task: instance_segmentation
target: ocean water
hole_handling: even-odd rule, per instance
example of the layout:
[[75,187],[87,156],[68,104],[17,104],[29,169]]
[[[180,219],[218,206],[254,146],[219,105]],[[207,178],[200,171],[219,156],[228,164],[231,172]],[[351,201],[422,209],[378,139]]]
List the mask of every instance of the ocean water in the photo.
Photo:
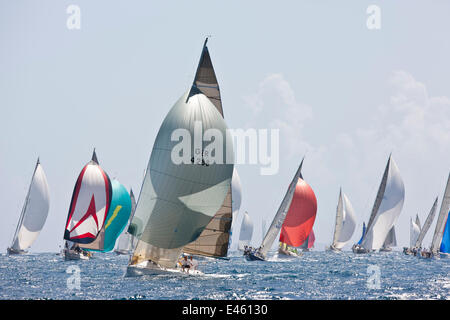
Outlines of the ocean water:
[[[248,262],[237,252],[232,252],[229,260],[203,259],[199,260],[199,268],[205,275],[189,275],[177,274],[136,277],[124,277],[129,256],[96,253],[93,259],[85,261],[65,261],[55,253],[47,253],[12,256],[0,255],[0,299],[183,299],[390,299],[450,299],[450,259],[421,259],[398,252],[356,255],[351,252],[338,253],[319,251],[306,252],[300,259],[293,258],[281,259],[274,254],[267,262]],[[76,269],[80,272],[69,273]],[[79,283],[75,280],[78,275]]]

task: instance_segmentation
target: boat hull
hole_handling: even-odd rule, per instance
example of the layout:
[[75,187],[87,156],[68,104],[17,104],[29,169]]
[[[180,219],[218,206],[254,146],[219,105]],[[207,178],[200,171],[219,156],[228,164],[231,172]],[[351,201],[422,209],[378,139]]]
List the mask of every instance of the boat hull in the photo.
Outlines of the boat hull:
[[62,255],[66,261],[73,260],[89,260],[91,256],[91,254],[90,253],[78,252],[74,250],[70,250],[64,249],[62,253]]
[[166,268],[162,267],[157,264],[150,262],[146,262],[135,265],[128,265],[126,272],[125,277],[133,277],[150,276],[165,275],[172,274],[195,275],[203,275],[202,271],[194,270],[184,271],[180,268],[177,267],[173,268]]
[[8,255],[12,255],[16,254],[20,255],[21,254],[25,254],[28,252],[24,250],[17,250],[10,247],[8,247],[7,250]]
[[278,256],[281,257],[291,257],[298,258],[302,256],[302,253],[300,252],[296,253],[286,250],[284,250],[280,248],[278,251]]
[[353,253],[358,254],[364,254],[369,253],[369,250],[366,249],[360,246],[353,246],[352,249]]
[[331,245],[331,246],[325,248],[326,251],[329,251],[338,253],[342,252],[341,249],[338,249]]

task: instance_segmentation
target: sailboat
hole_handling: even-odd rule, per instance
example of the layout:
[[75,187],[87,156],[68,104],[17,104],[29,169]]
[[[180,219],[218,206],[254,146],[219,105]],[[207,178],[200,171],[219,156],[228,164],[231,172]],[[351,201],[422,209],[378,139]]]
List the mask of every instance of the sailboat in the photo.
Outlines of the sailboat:
[[333,239],[332,243],[328,249],[334,251],[341,251],[351,238],[354,232],[356,225],[356,217],[354,213],[354,210],[347,196],[343,193],[341,188],[339,193],[339,197],[336,212],[335,227]]
[[419,250],[418,255],[423,258],[440,257],[440,256],[444,257],[449,254],[448,224],[448,220],[450,205],[450,174],[449,174],[440,209],[432,241],[431,246],[429,251],[423,250]]
[[361,244],[357,244],[352,247],[353,253],[366,253],[380,249],[384,243],[388,235],[398,218],[401,212],[403,206],[405,194],[404,184],[397,166],[392,156],[390,155],[382,178],[367,227],[362,239]]
[[301,183],[300,190],[304,189],[303,184],[304,180],[300,179],[303,160],[302,160],[289,186],[273,220],[259,248],[255,249],[251,247],[244,251],[244,255],[247,261],[252,261],[257,260],[261,261],[265,261],[268,251],[270,250],[280,231],[284,222],[292,201],[294,194],[297,190],[297,185]]
[[246,213],[245,211],[242,221],[240,230],[238,246],[238,250],[243,251],[244,251],[246,247],[250,246],[251,238],[252,240],[253,230],[253,223],[247,211]]
[[[221,135],[224,141],[232,141],[223,117],[216,106],[218,87],[208,87],[209,79],[206,75],[204,81],[195,81],[191,88],[176,102],[163,121],[156,138],[153,147],[134,216],[129,229],[138,240],[127,269],[127,276],[137,276],[145,274],[156,274],[170,272],[179,272],[176,268],[180,256],[187,245],[197,240],[225,203],[229,208],[230,214],[224,214],[225,225],[231,226],[231,202],[230,191],[234,165],[223,160],[234,158],[232,146],[218,143],[216,138],[211,142],[203,138],[203,133],[214,132]],[[228,248],[228,237],[224,245]],[[224,156],[218,159],[218,153]],[[205,89],[206,95],[200,90]]]
[[392,247],[396,247],[397,245],[396,235],[395,231],[395,227],[393,226],[388,233],[384,242],[382,246],[379,250],[381,252],[390,252],[392,251]]
[[27,252],[26,250],[32,245],[38,236],[44,225],[49,211],[49,191],[46,176],[38,158],[35,167],[29,187],[22,210],[16,229],[11,246],[7,248],[7,254],[22,254]]
[[131,254],[132,251],[135,245],[134,241],[136,238],[132,236],[132,234],[128,231],[128,227],[129,227],[133,218],[136,207],[136,202],[134,194],[132,190],[130,188],[131,210],[130,218],[126,229],[126,231],[121,234],[119,238],[117,247],[114,251],[118,254]]
[[112,188],[110,179],[106,172],[100,166],[94,149],[91,161],[86,164],[79,175],[74,188],[68,214],[64,235],[65,245],[62,254],[65,260],[70,260],[89,259],[91,255],[88,251],[81,249],[79,245],[86,245],[95,241],[104,224],[111,204],[112,192]]
[[[239,177],[235,168],[233,174],[232,183],[222,205],[197,239],[184,247],[183,252],[192,255],[219,258],[226,258],[228,251],[230,242],[232,222],[235,217],[233,213],[233,205],[240,204],[240,198],[235,201],[234,196],[240,197],[240,193],[237,195],[232,189],[234,180],[234,188],[239,182]],[[219,86],[207,45],[207,40],[206,38],[202,51],[192,88],[205,95],[213,104],[223,118],[223,109]]]
[[[308,245],[313,243],[313,241],[309,241],[312,230],[315,221],[317,210],[317,201],[314,193],[312,189],[303,178],[301,171],[300,173],[297,184],[286,216],[281,228],[279,243],[278,256],[286,255],[289,256],[300,256],[299,252],[297,248],[307,251],[309,250]],[[303,159],[300,167],[300,169],[303,163]]]
[[113,179],[111,183],[112,194],[110,206],[104,223],[95,240],[89,243],[80,243],[78,247],[91,251],[108,252],[113,250],[117,239],[124,229],[128,222],[131,213],[132,207],[131,197],[125,187],[117,180]]

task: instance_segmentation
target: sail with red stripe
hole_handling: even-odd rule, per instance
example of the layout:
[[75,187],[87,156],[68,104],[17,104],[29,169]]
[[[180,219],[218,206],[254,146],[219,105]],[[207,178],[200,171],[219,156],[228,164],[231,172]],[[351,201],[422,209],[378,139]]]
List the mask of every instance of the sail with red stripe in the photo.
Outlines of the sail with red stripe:
[[312,189],[303,179],[299,178],[296,187],[290,207],[282,226],[280,236],[280,242],[284,243],[292,247],[299,247],[306,241],[312,230],[316,215],[317,209],[317,201],[314,193]]
[[108,176],[99,165],[96,154],[94,149],[92,159],[89,163],[85,165],[80,174],[75,185],[70,206],[63,239],[78,243],[87,244],[93,242],[97,237],[104,224],[110,206],[112,193],[111,182]]

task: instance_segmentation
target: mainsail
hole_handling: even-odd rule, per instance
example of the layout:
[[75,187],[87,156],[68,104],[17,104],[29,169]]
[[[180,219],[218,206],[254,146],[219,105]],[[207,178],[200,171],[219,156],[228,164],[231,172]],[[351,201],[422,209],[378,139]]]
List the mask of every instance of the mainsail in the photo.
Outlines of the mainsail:
[[347,196],[343,193],[341,188],[339,195],[339,198],[336,213],[335,230],[333,238],[332,247],[338,249],[342,249],[352,236],[356,226],[356,217],[352,206]]
[[387,163],[374,205],[371,216],[368,223],[367,230],[363,238],[361,245],[367,250],[377,250],[381,248],[384,243],[389,232],[392,228],[397,220],[401,212],[403,206],[405,193],[404,184],[397,166],[391,155]]
[[432,241],[431,248],[432,253],[435,255],[440,247],[443,237],[444,229],[446,225],[446,222],[448,215],[450,204],[450,174],[449,174],[441,205]]
[[134,241],[136,238],[129,233],[128,228],[133,218],[136,207],[136,202],[134,194],[131,188],[130,190],[131,208],[130,220],[129,218],[128,226],[126,227],[126,231],[124,232],[120,235],[117,247],[114,252],[125,254],[127,254],[131,253],[136,243]]
[[127,190],[121,183],[114,179],[111,182],[112,196],[111,203],[103,226],[98,234],[96,239],[92,242],[87,244],[80,244],[79,246],[84,249],[95,251],[108,252],[113,250],[117,239],[127,224],[131,213],[132,205],[130,196]]
[[31,246],[38,236],[44,225],[49,211],[49,191],[46,176],[42,167],[38,159],[35,167],[25,201],[13,239],[11,247],[8,248],[8,252],[13,253],[24,252]]
[[[216,257],[223,257],[227,256],[229,246],[233,216],[233,193],[230,185],[228,193],[221,207],[200,235],[197,240],[187,245],[183,250],[186,253],[205,256]],[[189,97],[196,92],[202,93],[208,97],[223,117],[223,110],[219,87],[210,56],[207,46],[208,37],[204,43],[199,63]]]
[[382,248],[387,248],[396,247],[397,245],[396,235],[395,231],[395,227],[393,226],[388,233],[384,242]]
[[297,185],[301,176],[301,170],[303,162],[303,158],[287,190],[285,195],[275,216],[258,250],[261,255],[265,257],[268,252],[271,248],[277,236],[281,229],[293,198],[294,193]]
[[311,187],[302,179],[299,177],[292,200],[287,214],[282,225],[279,241],[291,247],[299,247],[307,240],[310,235],[316,217],[317,207],[317,201],[314,193]]
[[[224,144],[217,143],[217,139],[209,143],[203,139],[203,133],[219,132],[224,141],[231,141],[224,119],[209,98],[197,90],[192,90],[181,97],[171,109],[161,125],[154,144],[133,220],[129,229],[139,239],[130,262],[130,266],[149,260],[163,267],[174,267],[179,256],[186,245],[196,240],[224,203],[230,188],[234,165],[226,163],[223,159],[234,159],[232,148]],[[216,154],[221,154],[225,157],[219,160],[213,157],[213,149]],[[191,137],[195,140],[191,144]]]
[[84,166],[76,182],[72,196],[65,229],[64,239],[73,242],[81,244],[87,244],[95,241],[104,224],[111,203],[112,191],[110,180],[108,176],[99,165],[96,154],[94,149],[92,158],[90,162]]
[[420,227],[421,226],[417,225],[417,220],[415,223],[411,217],[410,219],[410,247],[414,247],[417,241],[418,237],[420,233]]
[[416,241],[413,245],[416,248],[420,248],[422,245],[423,240],[431,225],[435,215],[438,201],[438,197],[437,196],[430,211],[424,224],[421,229]]
[[244,250],[244,246],[249,246],[252,238],[253,232],[253,223],[248,213],[246,212],[245,211],[243,218],[240,231],[238,247],[239,250]]

